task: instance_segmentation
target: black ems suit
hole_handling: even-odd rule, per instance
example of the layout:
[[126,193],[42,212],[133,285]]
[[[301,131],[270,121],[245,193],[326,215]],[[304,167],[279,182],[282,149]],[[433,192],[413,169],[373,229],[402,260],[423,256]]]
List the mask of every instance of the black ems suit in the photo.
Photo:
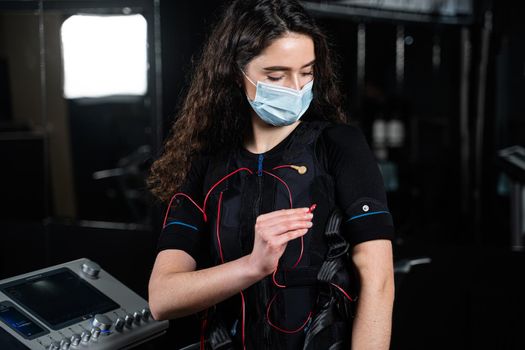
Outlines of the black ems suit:
[[303,121],[279,144],[264,154],[253,154],[243,148],[221,155],[199,157],[193,164],[179,195],[175,196],[168,210],[159,242],[159,250],[180,249],[190,254],[201,268],[234,260],[252,252],[255,222],[258,215],[281,209],[317,206],[314,212],[313,226],[303,238],[290,241],[280,261],[277,272],[207,311],[204,331],[207,348],[242,349],[244,344],[247,349],[338,349],[349,348],[351,325],[351,305],[359,289],[349,255],[352,246],[365,241],[377,239],[392,239],[394,230],[379,169],[362,133],[357,127],[316,121]]

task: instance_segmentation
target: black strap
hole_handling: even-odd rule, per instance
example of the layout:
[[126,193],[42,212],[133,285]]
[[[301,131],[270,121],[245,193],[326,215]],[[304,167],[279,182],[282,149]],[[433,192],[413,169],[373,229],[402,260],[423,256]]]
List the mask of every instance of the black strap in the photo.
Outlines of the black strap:
[[234,350],[234,345],[232,339],[227,329],[221,319],[217,316],[216,305],[207,310],[206,316],[206,320],[208,324],[206,331],[206,339],[205,346],[206,350]]
[[314,317],[306,335],[303,350],[315,350],[321,348],[326,348],[329,346],[336,346],[332,349],[342,349],[348,337],[346,330],[346,323],[342,322],[334,303],[329,300],[324,303],[321,310]]
[[336,208],[330,217],[327,224],[325,232],[325,236],[327,241],[328,247],[327,259],[328,261],[336,259],[341,256],[345,255],[348,251],[349,247],[348,243],[340,233],[340,228],[343,218],[338,208]]
[[342,220],[342,216],[339,210],[335,209],[328,221],[326,226],[325,235],[328,245],[328,249],[327,256],[318,273],[317,278],[320,282],[324,282],[318,297],[318,312],[314,317],[310,326],[307,332],[303,349],[306,350],[312,350],[317,348],[322,345],[325,349],[330,345],[329,349],[335,350],[342,349],[347,346],[345,341],[349,336],[345,333],[347,322],[351,317],[349,310],[348,301],[339,290],[331,285],[332,282],[340,283],[338,279],[348,279],[349,277],[346,272],[347,254],[349,245],[340,233],[340,228]]

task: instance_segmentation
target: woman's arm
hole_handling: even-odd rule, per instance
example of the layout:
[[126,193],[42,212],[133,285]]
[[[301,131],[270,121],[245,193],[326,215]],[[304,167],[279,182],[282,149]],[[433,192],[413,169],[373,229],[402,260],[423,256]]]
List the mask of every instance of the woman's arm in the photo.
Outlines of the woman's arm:
[[149,286],[149,304],[153,317],[157,320],[176,318],[191,314],[203,310],[228,298],[263,278],[275,270],[288,242],[305,234],[312,225],[311,220],[313,216],[307,212],[308,208],[281,210],[261,215],[256,219],[254,247],[250,254],[233,261],[209,268],[196,271],[196,262],[190,255],[181,250],[166,250],[159,253],[156,259],[150,279]]
[[388,350],[390,345],[393,303],[394,299],[394,284],[393,265],[392,246],[390,240],[373,240],[358,244],[353,248],[352,258],[359,274],[361,286],[357,308],[357,313],[353,323],[352,342],[351,350]]
[[164,250],[158,254],[149,283],[149,303],[153,317],[157,320],[161,320],[182,317],[205,309],[235,294],[264,277],[248,263],[248,256],[210,268],[196,271],[196,262],[190,255],[181,250]]

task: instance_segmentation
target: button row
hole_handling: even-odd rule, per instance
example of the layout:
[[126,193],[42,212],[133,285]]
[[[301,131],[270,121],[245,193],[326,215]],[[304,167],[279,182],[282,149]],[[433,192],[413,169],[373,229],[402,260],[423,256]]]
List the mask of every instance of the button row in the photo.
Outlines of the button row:
[[69,350],[71,345],[77,346],[81,343],[86,344],[91,340],[97,340],[101,334],[110,332],[112,325],[117,332],[121,332],[124,327],[131,328],[133,324],[139,325],[143,321],[148,321],[151,316],[149,309],[145,308],[140,311],[137,311],[132,314],[125,315],[124,318],[119,317],[113,322],[107,315],[98,314],[94,316],[92,323],[93,328],[89,331],[84,331],[80,334],[74,334],[68,339],[63,339],[59,342],[52,342],[47,348],[47,350]]
[[[71,344],[77,345],[80,343],[76,341],[78,335],[72,335],[71,340],[67,339],[63,339],[59,342],[54,342],[49,345],[47,349],[50,350],[67,350],[70,348]],[[75,339],[75,341],[72,340]]]

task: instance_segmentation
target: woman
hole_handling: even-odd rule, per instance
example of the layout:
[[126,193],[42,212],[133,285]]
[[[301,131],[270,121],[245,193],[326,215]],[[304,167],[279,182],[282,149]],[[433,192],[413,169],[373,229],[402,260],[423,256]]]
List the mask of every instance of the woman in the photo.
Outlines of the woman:
[[[262,349],[389,349],[393,299],[392,238],[393,228],[378,168],[360,130],[345,123],[326,40],[312,19],[295,0],[235,0],[226,10],[208,40],[164,152],[151,169],[150,184],[154,193],[169,204],[159,242],[159,251],[149,283],[149,302],[154,319],[170,319],[203,311],[202,347]],[[357,292],[359,297],[355,314],[353,308]]]

